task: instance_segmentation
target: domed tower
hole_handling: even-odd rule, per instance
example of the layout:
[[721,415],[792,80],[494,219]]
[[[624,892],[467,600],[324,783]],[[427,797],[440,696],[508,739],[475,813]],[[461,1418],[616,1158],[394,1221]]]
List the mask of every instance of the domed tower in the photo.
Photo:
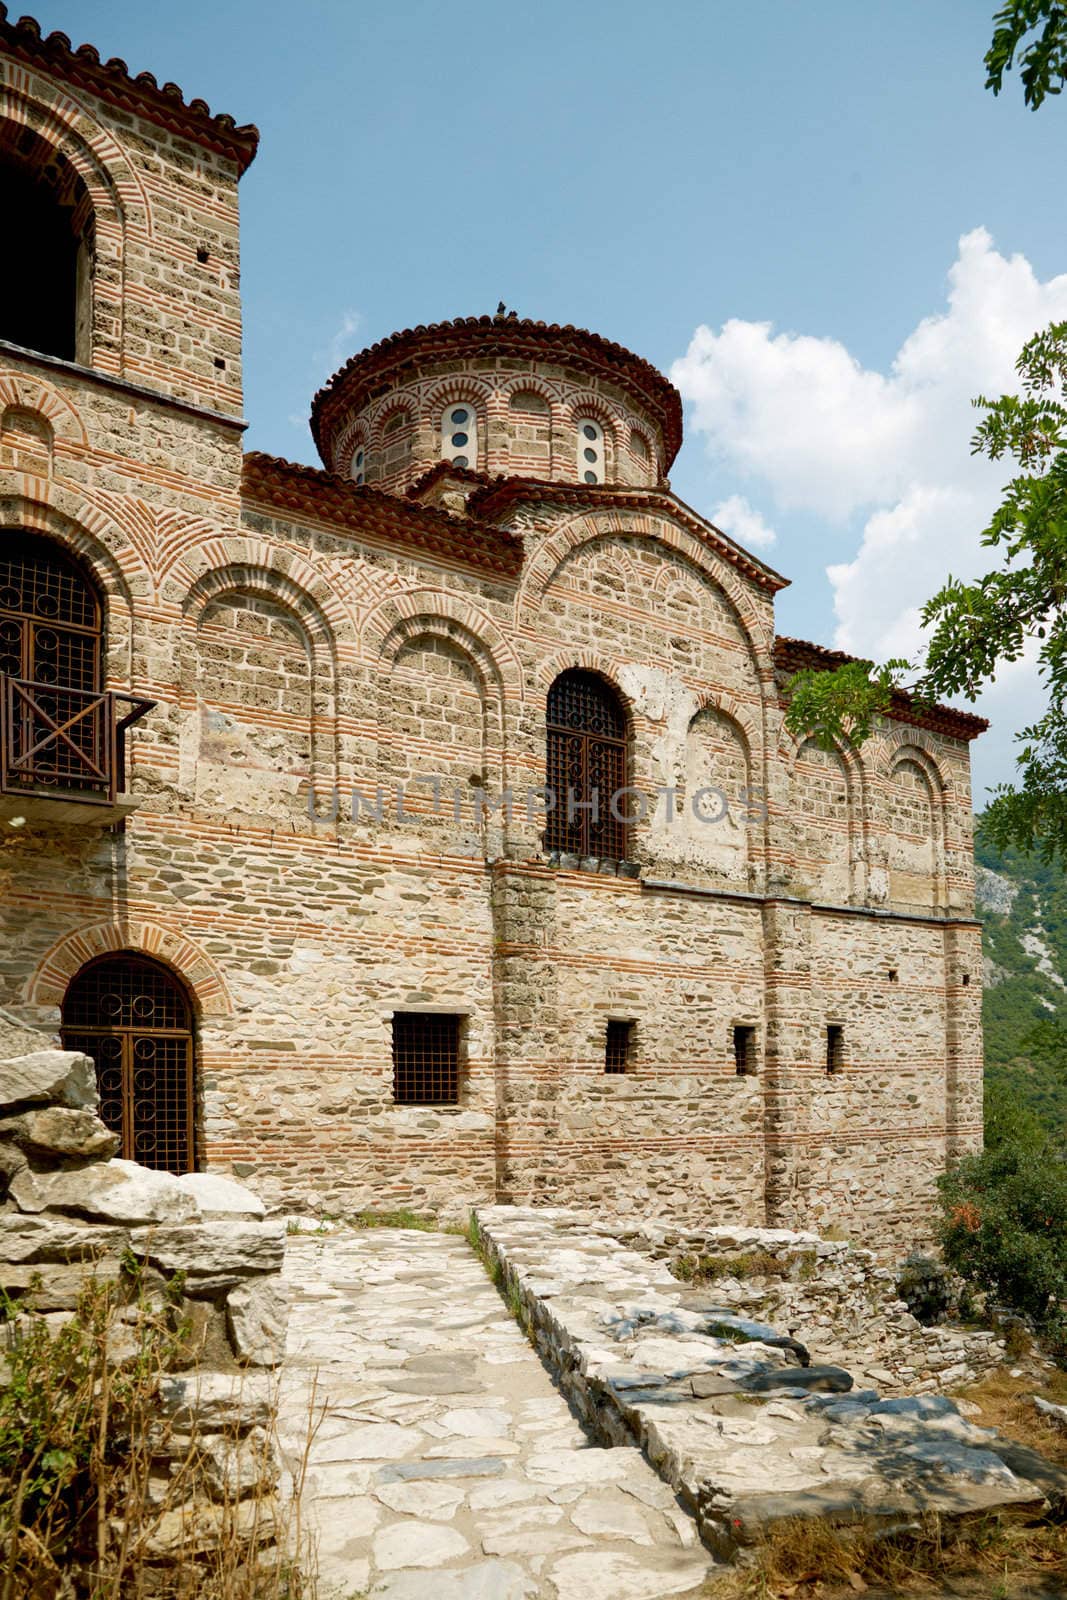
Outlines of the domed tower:
[[663,480],[682,442],[682,408],[677,390],[652,365],[602,337],[580,329],[521,319],[513,313],[457,320],[396,333],[352,357],[314,398],[310,424],[326,469],[358,482],[401,495],[442,461],[459,472],[538,478],[557,482],[654,486]]

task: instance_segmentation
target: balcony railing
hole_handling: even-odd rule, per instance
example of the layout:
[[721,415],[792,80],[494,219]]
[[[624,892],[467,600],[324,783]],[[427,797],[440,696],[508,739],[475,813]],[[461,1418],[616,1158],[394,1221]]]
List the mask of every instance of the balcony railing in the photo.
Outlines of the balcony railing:
[[4,676],[0,678],[0,790],[2,794],[81,802],[96,805],[113,805],[125,791],[126,730],[152,709],[156,702],[113,691],[94,692]]

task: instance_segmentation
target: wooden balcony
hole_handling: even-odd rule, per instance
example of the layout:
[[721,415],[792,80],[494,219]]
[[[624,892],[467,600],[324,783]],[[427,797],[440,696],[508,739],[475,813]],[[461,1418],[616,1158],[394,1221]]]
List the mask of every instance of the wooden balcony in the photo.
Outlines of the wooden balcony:
[[0,675],[0,817],[49,823],[72,822],[106,824],[136,810],[136,803],[126,792],[126,731],[157,703],[115,691],[88,691]]

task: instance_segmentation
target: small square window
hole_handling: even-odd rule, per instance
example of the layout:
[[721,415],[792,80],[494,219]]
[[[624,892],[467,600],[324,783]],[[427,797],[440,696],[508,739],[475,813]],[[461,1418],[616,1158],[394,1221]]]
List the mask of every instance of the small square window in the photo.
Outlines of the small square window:
[[398,1104],[456,1104],[459,1097],[459,1054],[462,1017],[455,1015],[397,1012],[393,1018],[394,1101]]
[[750,1025],[736,1025],[733,1029],[733,1052],[736,1076],[755,1075],[757,1070],[756,1055],[756,1028]]
[[635,1026],[632,1021],[620,1020],[609,1020],[607,1024],[605,1048],[605,1074],[624,1074],[630,1065],[634,1036]]
[[842,1070],[844,1063],[844,1028],[840,1025],[828,1025],[826,1029],[826,1074],[834,1074]]

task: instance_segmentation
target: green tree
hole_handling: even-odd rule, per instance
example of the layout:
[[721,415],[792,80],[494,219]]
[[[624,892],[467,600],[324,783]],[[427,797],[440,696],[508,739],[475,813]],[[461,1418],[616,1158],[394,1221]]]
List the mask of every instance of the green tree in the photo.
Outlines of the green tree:
[[1015,66],[1017,56],[1026,104],[1033,110],[1038,109],[1047,95],[1059,94],[1067,75],[1067,9],[1056,0],[1010,0],[994,17],[994,37],[984,59],[987,72],[986,86],[999,95],[1005,74]]
[[946,1259],[971,1283],[1027,1315],[1048,1337],[1057,1356],[1067,1356],[1067,1158],[1062,1141],[1049,1133],[1008,1091],[993,1091],[986,1096],[986,1147],[982,1153],[964,1158],[939,1180],[943,1209],[941,1239]]
[[[1067,322],[1053,324],[1026,343],[1017,362],[1021,394],[974,401],[985,414],[972,440],[972,450],[995,460],[1012,457],[1017,469],[981,542],[999,555],[999,566],[969,584],[951,577],[923,608],[922,620],[929,633],[925,664],[913,672],[906,661],[853,662],[830,673],[802,672],[792,680],[787,724],[798,736],[812,735],[827,749],[837,741],[861,745],[900,695],[920,704],[959,695],[973,701],[1001,664],[1018,660],[1028,646],[1036,646],[1046,703],[1041,717],[1018,734],[1017,783],[998,787],[983,819],[986,836],[995,846],[1037,850],[1046,861],[1067,861],[1067,443]],[[987,86],[997,93],[1018,59],[1026,104],[1035,110],[1067,80],[1067,7],[1056,0],[1010,0],[994,17],[994,36],[986,56]]]
[[1001,558],[992,571],[967,584],[950,576],[921,612],[928,635],[925,664],[910,676],[907,662],[895,660],[876,668],[869,662],[850,663],[831,673],[805,671],[793,678],[787,724],[798,734],[811,734],[828,747],[838,738],[861,745],[898,694],[922,704],[961,695],[972,702],[1002,664],[1018,660],[1028,646],[1035,649],[1047,702],[1039,719],[1021,731],[1017,783],[998,786],[983,818],[986,835],[995,845],[1039,850],[1044,859],[1067,861],[1067,322],[1054,324],[1027,342],[1017,362],[1021,394],[974,402],[985,414],[973,438],[973,449],[995,460],[1011,456],[1017,468],[981,541]]

